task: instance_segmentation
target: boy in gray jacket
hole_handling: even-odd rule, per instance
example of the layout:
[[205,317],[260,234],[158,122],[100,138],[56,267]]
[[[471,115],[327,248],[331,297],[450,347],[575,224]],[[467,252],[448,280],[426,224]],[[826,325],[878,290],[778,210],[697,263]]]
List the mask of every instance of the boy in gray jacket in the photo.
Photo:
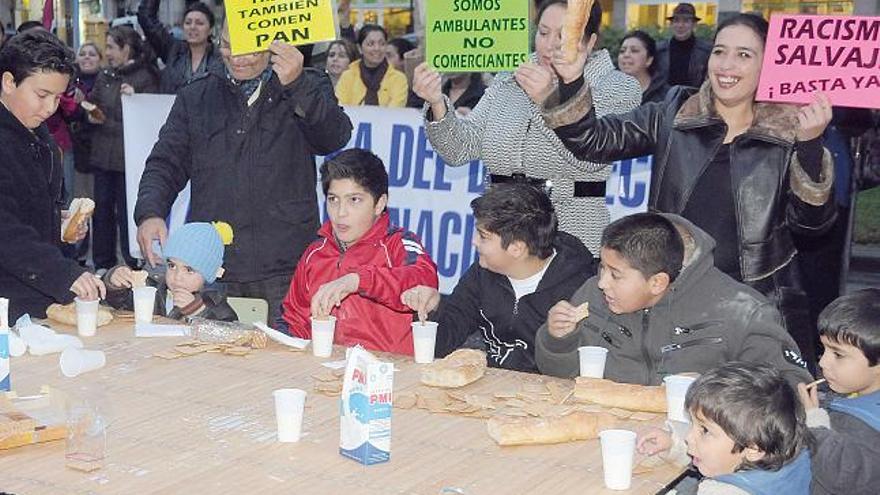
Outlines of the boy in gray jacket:
[[[570,301],[560,301],[549,311],[547,322],[539,329],[536,339],[536,360],[541,373],[564,377],[577,376],[579,371],[578,346],[600,346],[608,349],[604,377],[618,382],[658,385],[666,375],[689,372],[701,373],[729,361],[764,363],[779,369],[792,386],[811,379],[795,343],[782,327],[779,311],[758,292],[734,280],[715,268],[713,259],[714,239],[679,215],[644,213],[625,217],[609,225],[603,232],[599,275],[588,280],[575,293]],[[589,316],[579,322],[576,306],[589,301]]]

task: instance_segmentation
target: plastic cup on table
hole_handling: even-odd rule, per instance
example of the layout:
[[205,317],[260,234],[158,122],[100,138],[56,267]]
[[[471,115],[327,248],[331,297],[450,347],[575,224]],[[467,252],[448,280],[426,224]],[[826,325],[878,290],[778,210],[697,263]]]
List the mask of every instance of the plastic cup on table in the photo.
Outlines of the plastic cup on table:
[[301,435],[304,407],[307,394],[304,390],[298,389],[278,389],[273,392],[275,403],[277,426],[277,437],[279,442],[298,442]]
[[665,377],[663,381],[666,389],[667,405],[667,416],[669,420],[684,422],[689,422],[689,416],[685,408],[685,399],[687,391],[690,386],[696,379],[695,377],[679,375],[671,375]]
[[133,294],[135,314],[135,323],[148,323],[152,322],[153,312],[155,305],[155,300],[157,289],[156,287],[143,286],[145,287],[137,287],[133,289]]
[[59,364],[62,372],[66,377],[75,377],[83,373],[101,368],[106,364],[106,357],[103,351],[95,350],[89,350],[69,347],[62,351]]
[[414,359],[417,364],[429,364],[433,362],[438,324],[437,322],[425,321],[424,323],[417,321],[412,323],[413,340],[414,350]]
[[90,301],[86,301],[79,298],[75,298],[75,303],[77,319],[77,329],[78,335],[85,337],[90,337],[96,335],[99,303],[97,299]]
[[604,371],[608,349],[596,346],[582,346],[578,348],[580,372],[580,377],[604,378]]
[[604,482],[606,487],[612,490],[628,490],[631,485],[634,455],[637,435],[634,431],[615,429],[603,430],[599,435],[603,462]]
[[313,356],[325,358],[332,356],[336,318],[337,317],[331,316],[325,317],[311,317],[312,342],[311,340]]

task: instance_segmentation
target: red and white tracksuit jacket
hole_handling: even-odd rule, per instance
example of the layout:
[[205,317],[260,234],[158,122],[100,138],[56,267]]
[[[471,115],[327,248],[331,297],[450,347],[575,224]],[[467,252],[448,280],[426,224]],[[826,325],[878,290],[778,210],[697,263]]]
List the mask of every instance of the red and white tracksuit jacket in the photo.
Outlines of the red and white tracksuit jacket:
[[307,248],[297,266],[289,291],[282,304],[284,320],[291,335],[311,339],[310,316],[311,298],[322,285],[353,272],[358,273],[360,280],[358,291],[349,295],[331,313],[336,317],[335,344],[350,346],[360,344],[367,349],[412,355],[413,347],[411,331],[412,311],[400,301],[400,293],[419,284],[438,288],[437,268],[415,235],[399,227],[392,226],[386,211],[365,235],[343,252],[337,243],[329,221],[325,222],[319,231],[320,238]]

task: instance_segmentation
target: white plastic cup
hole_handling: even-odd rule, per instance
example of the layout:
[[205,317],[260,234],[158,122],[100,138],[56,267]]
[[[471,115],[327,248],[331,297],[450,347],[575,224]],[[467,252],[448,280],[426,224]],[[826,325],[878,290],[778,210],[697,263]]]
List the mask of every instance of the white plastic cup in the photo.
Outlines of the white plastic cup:
[[15,357],[19,357],[23,355],[27,352],[27,343],[23,339],[13,332],[9,332],[9,352],[10,356]]
[[414,350],[414,359],[417,364],[429,364],[433,362],[434,358],[435,347],[438,323],[429,321],[422,323],[417,321],[412,323],[413,340]]
[[60,367],[64,376],[72,378],[86,372],[98,369],[104,366],[106,362],[106,357],[103,351],[97,350],[93,350],[79,349],[70,347],[61,352],[60,363]]
[[582,346],[578,348],[580,372],[580,377],[604,378],[604,371],[608,349],[596,346]]
[[298,389],[278,389],[273,392],[275,403],[277,426],[277,437],[279,442],[298,442],[301,435],[304,406],[307,394],[304,390]]
[[667,416],[669,420],[684,422],[689,423],[689,415],[685,409],[685,399],[687,391],[690,385],[697,379],[693,377],[680,375],[665,376],[664,381],[666,389],[667,407]]
[[133,289],[133,293],[135,318],[135,323],[152,323],[153,313],[155,305],[155,300],[157,288],[155,287],[143,286],[145,287],[138,287]]
[[97,321],[99,300],[85,301],[76,297],[75,303],[77,318],[77,331],[80,336],[87,337],[95,336],[97,329]]
[[605,487],[612,490],[628,490],[631,485],[634,455],[637,435],[634,431],[615,429],[603,430],[599,433],[602,455]]
[[36,356],[62,352],[63,350],[71,347],[79,349],[83,347],[82,341],[76,336],[65,334],[58,334],[32,341],[28,343],[28,350],[30,354]]
[[311,317],[312,342],[311,340],[313,356],[325,358],[332,356],[336,320],[335,316],[320,318]]

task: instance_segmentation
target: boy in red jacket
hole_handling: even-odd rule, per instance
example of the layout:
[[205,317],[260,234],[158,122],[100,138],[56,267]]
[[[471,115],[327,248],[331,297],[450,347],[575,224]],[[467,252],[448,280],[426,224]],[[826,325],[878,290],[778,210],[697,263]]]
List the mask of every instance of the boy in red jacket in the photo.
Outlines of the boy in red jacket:
[[401,303],[401,293],[418,285],[438,286],[437,267],[414,234],[391,224],[386,209],[388,198],[388,176],[382,161],[369,151],[354,149],[344,151],[321,166],[320,171],[329,219],[319,230],[320,239],[309,245],[298,264],[289,291],[282,304],[283,319],[290,335],[311,339],[310,317],[336,316],[334,343],[349,346],[361,343],[366,349],[413,355],[411,330],[412,314],[410,308]]

